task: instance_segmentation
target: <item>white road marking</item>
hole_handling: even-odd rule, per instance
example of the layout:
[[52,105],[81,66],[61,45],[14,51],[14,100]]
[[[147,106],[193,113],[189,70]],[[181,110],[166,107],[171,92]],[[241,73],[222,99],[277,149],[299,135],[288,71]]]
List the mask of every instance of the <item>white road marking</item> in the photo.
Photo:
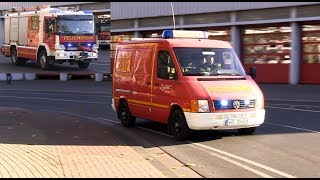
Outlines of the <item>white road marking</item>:
[[80,101],[74,100],[58,99],[45,98],[29,97],[13,96],[0,96],[0,98],[11,98],[26,99],[42,100],[55,101],[71,102],[84,103],[95,104],[99,104],[108,105],[105,103],[94,102],[86,101]]
[[108,63],[90,63],[91,66],[91,64],[96,65],[110,65],[110,63],[106,62]]
[[137,128],[148,131],[159,134],[165,136],[173,138],[174,137],[168,134],[163,133],[149,129],[138,126],[136,126]]
[[107,121],[112,123],[121,124],[119,121],[112,120],[103,118],[96,118],[99,120]]
[[320,101],[305,100],[299,100],[285,99],[265,99],[265,101],[276,101],[291,102],[298,102],[313,103],[320,103]]
[[295,106],[300,107],[298,106],[305,107],[320,107],[320,106],[305,105],[297,104],[299,105],[291,104],[279,104],[269,103],[267,104],[274,106],[272,107],[277,106]]
[[265,106],[265,107],[278,109],[291,110],[299,111],[310,112],[319,113],[320,111],[310,110],[301,109],[293,108],[289,108],[279,107]]
[[104,94],[111,95],[106,93],[107,92],[88,92],[80,91],[82,92],[78,91],[61,91],[45,90],[33,90],[17,89],[0,89],[0,91],[11,91],[15,92],[16,91],[31,92],[51,92],[55,93],[53,92],[62,93],[72,93],[87,94]]
[[[212,152],[209,154],[212,155],[222,159],[236,165],[237,166],[238,166],[254,173],[262,177],[267,178],[275,178],[258,170],[252,168],[240,162],[238,162],[224,156],[222,156],[216,153]],[[196,146],[192,145],[189,146],[193,146],[198,149]]]
[[267,124],[278,126],[289,128],[301,130],[309,132],[318,133],[320,133],[319,131],[316,131],[302,128],[290,126],[280,124],[272,123],[264,122]]
[[28,94],[35,95],[51,95],[60,96],[71,95],[79,97],[79,96],[84,97],[89,97],[93,96],[98,97],[96,96],[103,97],[113,97],[110,95],[104,95],[90,94],[84,95],[86,94],[73,94],[67,93],[69,94],[61,93],[49,93],[45,92],[41,93],[37,92],[11,92],[9,93],[19,94],[24,93],[24,95]]
[[[296,178],[296,177],[291,175],[278,170],[272,168],[267,166],[250,160],[233,154],[220,150],[215,148],[198,143],[193,143],[195,142],[186,141],[189,143],[197,146],[217,152],[230,157],[240,160],[253,165],[264,169],[269,171],[280,175],[289,178]],[[241,165],[240,167],[242,167]]]

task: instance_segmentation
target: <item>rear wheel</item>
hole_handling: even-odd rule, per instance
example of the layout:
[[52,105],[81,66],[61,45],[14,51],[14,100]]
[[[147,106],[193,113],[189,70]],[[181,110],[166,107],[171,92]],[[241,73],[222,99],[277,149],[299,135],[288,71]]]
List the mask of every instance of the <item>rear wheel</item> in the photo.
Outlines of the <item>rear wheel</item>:
[[26,60],[22,58],[20,58],[17,56],[17,52],[16,48],[11,48],[10,54],[11,58],[11,60],[12,64],[17,65],[22,65],[26,64]]
[[238,129],[238,133],[241,135],[249,135],[254,133],[256,129],[256,127],[252,127],[250,128],[246,128]]
[[130,112],[128,104],[124,101],[121,101],[119,105],[118,112],[118,118],[120,119],[122,126],[127,127],[131,127],[135,125],[135,123],[136,117],[132,116],[131,112]]
[[169,132],[173,135],[176,140],[180,140],[180,141],[188,139],[191,135],[192,134],[192,130],[188,127],[185,117],[182,111],[180,110],[174,110],[171,115],[169,122]]

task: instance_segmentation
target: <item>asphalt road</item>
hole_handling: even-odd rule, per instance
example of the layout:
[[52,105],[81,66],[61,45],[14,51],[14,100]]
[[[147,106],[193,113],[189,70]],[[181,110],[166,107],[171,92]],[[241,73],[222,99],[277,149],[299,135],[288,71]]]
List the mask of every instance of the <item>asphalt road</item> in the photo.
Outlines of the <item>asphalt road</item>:
[[203,177],[253,178],[258,177],[320,177],[320,128],[319,124],[320,114],[320,98],[314,92],[320,92],[320,86],[300,86],[260,85],[265,95],[266,101],[266,116],[265,123],[259,127],[254,135],[244,136],[238,135],[236,131],[231,130],[219,131],[205,131],[197,132],[194,137],[187,141],[180,142],[176,141],[166,133],[166,126],[141,119],[137,120],[136,127],[127,129],[122,128],[111,107],[111,81],[100,82],[78,81],[61,82],[57,81],[38,81],[30,82],[21,81],[8,85],[4,83],[0,85],[0,106],[20,107],[74,115],[96,121],[104,125],[117,127],[125,135],[129,142],[142,144],[144,148],[158,147]]
[[[88,69],[83,70],[78,68],[78,64],[72,65],[68,64],[70,63],[59,64],[55,64],[53,68],[48,72],[90,72],[97,73],[95,72],[102,73],[110,73],[110,52],[107,48],[105,49],[99,49],[98,56],[98,60],[96,61],[92,61]],[[11,73],[16,72],[45,72],[39,68],[41,67],[36,66],[34,62],[29,60],[25,66],[16,66],[11,63],[11,61],[10,57],[6,57],[2,55],[0,55],[0,72],[4,73],[11,72]]]

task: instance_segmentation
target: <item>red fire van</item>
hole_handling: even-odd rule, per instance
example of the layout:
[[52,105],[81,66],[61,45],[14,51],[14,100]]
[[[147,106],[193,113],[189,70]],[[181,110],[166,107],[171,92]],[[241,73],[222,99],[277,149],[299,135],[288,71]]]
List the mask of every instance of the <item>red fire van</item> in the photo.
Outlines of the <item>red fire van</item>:
[[194,130],[212,130],[237,129],[240,134],[253,134],[257,126],[262,124],[265,118],[264,99],[263,93],[253,79],[255,75],[255,70],[253,66],[247,75],[241,63],[233,50],[231,45],[227,42],[215,40],[209,40],[206,32],[202,31],[164,30],[161,38],[134,38],[129,41],[120,42],[117,46],[113,70],[113,90],[112,107],[124,127],[134,126],[136,117],[160,122],[168,125],[169,131],[176,139],[183,140],[189,137]]

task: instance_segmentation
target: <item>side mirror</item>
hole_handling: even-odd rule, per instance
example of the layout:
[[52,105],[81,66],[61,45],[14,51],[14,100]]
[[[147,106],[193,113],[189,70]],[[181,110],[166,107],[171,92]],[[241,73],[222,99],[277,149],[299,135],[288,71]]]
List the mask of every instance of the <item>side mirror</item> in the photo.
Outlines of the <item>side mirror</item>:
[[173,79],[176,80],[178,80],[178,74],[176,73],[173,74]]
[[249,75],[254,79],[256,78],[256,67],[250,67]]

